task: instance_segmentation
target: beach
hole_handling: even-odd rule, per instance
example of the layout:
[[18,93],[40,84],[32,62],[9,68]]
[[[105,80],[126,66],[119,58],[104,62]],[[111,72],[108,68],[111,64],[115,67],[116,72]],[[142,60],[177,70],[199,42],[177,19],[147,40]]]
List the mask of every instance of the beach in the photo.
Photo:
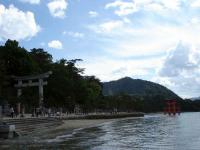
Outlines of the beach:
[[16,132],[20,137],[20,138],[25,136],[41,136],[45,138],[50,136],[50,137],[64,133],[73,131],[73,129],[86,128],[97,125],[103,123],[124,118],[135,117],[143,117],[144,115],[143,113],[137,112],[130,113],[126,113],[120,112],[122,113],[112,113],[114,114],[106,113],[97,114],[77,115],[73,115],[49,117],[41,117],[37,118],[28,116],[27,114],[25,118],[13,118],[15,119],[7,118],[3,118],[3,122],[9,125],[16,125]]
[[38,128],[37,132],[31,133],[28,135],[20,137],[13,139],[1,140],[0,143],[0,149],[20,149],[24,147],[28,148],[29,149],[40,149],[41,147],[49,145],[50,143],[54,143],[60,141],[62,138],[63,137],[72,135],[77,131],[84,129],[93,127],[98,126],[105,123],[114,121],[119,119],[80,119],[78,120],[63,120],[63,124],[60,125],[56,127],[43,130],[40,130],[40,128]]
[[[67,137],[72,137],[83,131],[87,130],[91,130],[105,125],[108,124],[116,122],[120,120],[125,120],[131,118],[138,118],[139,116],[143,118],[143,114],[137,113],[123,113],[119,114],[106,114],[78,116],[73,116],[61,118],[31,118],[17,119],[14,121],[21,124],[24,129],[27,126],[28,129],[34,127],[33,131],[26,130],[24,135],[20,135],[19,137],[12,139],[10,139],[0,140],[0,149],[21,149],[25,148],[32,149],[40,149],[44,148],[47,149],[54,146],[54,144],[59,143],[61,144],[69,138]],[[50,124],[48,125],[47,126],[47,122],[50,121]]]
[[65,120],[63,121],[64,123],[56,128],[59,129],[64,129],[68,130],[71,129],[84,128],[93,126],[103,123],[112,121],[115,119],[95,119],[93,120],[89,119],[83,120],[83,119],[81,120]]
[[[135,117],[142,117],[145,115],[142,113],[138,113],[134,112],[136,113],[127,113],[109,114],[97,114],[81,116],[77,117],[73,117],[69,119],[63,119],[62,122],[64,122],[60,125],[54,128],[49,129],[45,131],[45,129],[43,132],[39,131],[40,135],[41,136],[45,138],[54,137],[58,135],[63,134],[63,132],[71,134],[70,133],[75,129],[87,128],[100,125],[101,124],[108,122],[115,121],[120,120],[118,119],[123,119]],[[46,134],[43,134],[44,133]]]
[[38,129],[38,131],[37,135],[44,139],[55,138],[58,136],[60,136],[64,134],[69,134],[73,133],[74,130],[85,129],[83,128],[88,128],[100,125],[104,123],[105,123],[118,120],[119,119],[82,119],[78,120],[63,120],[63,124],[55,128],[49,128],[48,130],[40,131]]

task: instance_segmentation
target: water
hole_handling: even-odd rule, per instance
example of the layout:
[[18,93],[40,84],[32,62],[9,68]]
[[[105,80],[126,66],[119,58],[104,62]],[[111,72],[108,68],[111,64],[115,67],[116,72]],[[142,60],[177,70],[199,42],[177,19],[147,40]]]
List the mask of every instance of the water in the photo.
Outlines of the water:
[[61,149],[88,150],[131,150],[135,149],[142,150],[200,150],[200,113],[184,113],[179,116],[166,116],[159,114],[147,115],[143,118],[132,118],[119,120],[112,122],[105,123],[95,127],[78,130],[76,130],[71,134],[65,134],[61,136],[51,139],[46,139],[40,140],[40,142],[36,141],[31,144],[17,144],[13,144],[12,149],[16,148],[17,149]]

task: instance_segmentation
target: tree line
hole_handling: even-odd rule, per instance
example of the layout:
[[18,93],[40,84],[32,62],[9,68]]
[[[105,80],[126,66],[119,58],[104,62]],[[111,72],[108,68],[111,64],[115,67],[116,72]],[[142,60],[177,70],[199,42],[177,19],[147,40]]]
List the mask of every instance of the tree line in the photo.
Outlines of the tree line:
[[12,106],[18,102],[23,104],[29,108],[34,107],[38,107],[38,87],[33,87],[23,88],[22,96],[19,98],[17,98],[17,91],[14,87],[14,82],[12,78],[13,75],[18,76],[35,75],[49,71],[52,71],[53,73],[48,80],[48,85],[44,89],[44,93],[45,97],[44,102],[45,107],[63,107],[72,112],[76,104],[80,105],[84,108],[89,110],[93,108],[95,102],[101,95],[102,86],[99,79],[94,76],[83,76],[84,69],[76,67],[76,63],[83,60],[77,59],[71,60],[61,59],[55,62],[54,63],[52,55],[42,49],[38,49],[34,48],[29,51],[22,47],[20,47],[18,41],[7,40],[4,46],[0,46],[0,103],[3,103],[3,101],[8,101]]
[[[47,72],[48,71],[52,71],[53,73],[48,79],[48,85],[44,87],[44,106],[48,108],[58,108],[62,107],[69,112],[73,112],[76,105],[80,105],[84,112],[90,112],[99,111],[110,112],[114,110],[121,111],[136,111],[153,112],[162,111],[164,106],[164,99],[163,95],[139,96],[132,96],[124,94],[121,94],[113,96],[103,96],[102,92],[103,86],[99,79],[94,76],[83,76],[84,70],[85,69],[76,67],[76,63],[83,60],[79,59],[67,60],[63,58],[57,61],[53,61],[53,56],[46,51],[40,48],[34,48],[29,51],[24,48],[20,46],[18,42],[14,40],[7,40],[4,45],[0,46],[0,105],[6,102],[12,105],[14,105],[19,102],[23,104],[28,110],[38,107],[38,87],[33,87],[23,88],[21,97],[17,99],[17,91],[14,87],[15,81],[11,78],[13,75],[18,76],[35,75]],[[190,111],[194,110],[198,112],[200,104],[197,102],[185,101],[179,100],[184,109],[185,110]]]

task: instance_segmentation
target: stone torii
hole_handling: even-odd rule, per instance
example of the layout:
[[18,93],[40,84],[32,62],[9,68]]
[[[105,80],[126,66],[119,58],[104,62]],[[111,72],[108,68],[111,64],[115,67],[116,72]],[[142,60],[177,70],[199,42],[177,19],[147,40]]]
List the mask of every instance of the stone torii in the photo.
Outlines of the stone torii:
[[52,71],[48,71],[48,72],[42,74],[29,76],[13,76],[13,79],[18,83],[13,86],[17,88],[17,97],[19,98],[22,94],[22,88],[36,86],[40,87],[39,88],[39,108],[42,108],[43,106],[43,99],[44,101],[43,92],[43,86],[46,85],[47,85],[47,81],[44,81],[44,79],[48,78],[52,73]]

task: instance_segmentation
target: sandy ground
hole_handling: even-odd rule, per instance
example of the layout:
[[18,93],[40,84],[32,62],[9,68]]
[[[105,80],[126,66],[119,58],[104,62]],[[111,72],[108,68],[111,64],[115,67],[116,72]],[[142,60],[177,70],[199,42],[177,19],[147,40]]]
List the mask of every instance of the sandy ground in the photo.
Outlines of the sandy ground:
[[59,129],[69,129],[84,128],[93,126],[107,122],[113,121],[115,119],[101,119],[93,120],[89,119],[91,120],[66,120],[63,122],[65,123],[60,126],[56,128]]
[[21,150],[21,149],[25,144],[27,147],[27,149],[33,149],[35,150],[39,149],[44,146],[48,146],[48,143],[54,142],[61,137],[69,134],[69,135],[73,133],[75,129],[79,129],[93,127],[100,125],[107,122],[111,122],[119,119],[99,119],[95,120],[89,119],[91,120],[84,119],[80,119],[82,120],[63,120],[63,124],[55,128],[50,128],[46,130],[42,130],[42,132],[39,128],[38,131],[36,133],[21,137],[18,139],[9,140],[1,141],[0,139],[0,149],[12,149]]
[[39,136],[42,138],[53,138],[57,136],[69,133],[69,134],[73,132],[74,128],[75,129],[87,128],[99,125],[104,123],[109,122],[116,120],[118,119],[104,119],[90,120],[92,119],[88,120],[83,119],[81,120],[64,120],[62,125],[59,126],[55,128],[51,128],[45,131],[41,132],[40,132]]

